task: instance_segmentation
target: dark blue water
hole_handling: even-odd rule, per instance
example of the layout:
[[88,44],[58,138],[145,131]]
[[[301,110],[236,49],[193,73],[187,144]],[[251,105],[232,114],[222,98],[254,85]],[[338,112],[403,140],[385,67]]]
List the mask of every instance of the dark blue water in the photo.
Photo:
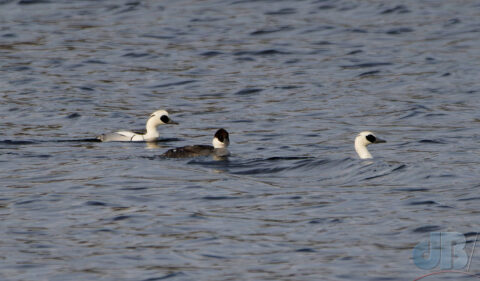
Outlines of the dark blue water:
[[[0,267],[0,280],[376,280],[411,280],[432,271],[417,268],[412,260],[412,248],[434,231],[479,232],[479,197],[480,86],[478,82],[480,65],[480,4],[476,1],[215,1],[96,1],[0,0]],[[154,145],[142,143],[100,143],[84,141],[102,133],[123,129],[142,129],[149,114],[158,109],[167,109],[180,126],[161,126],[162,136],[171,140]],[[187,159],[165,159],[157,157],[169,148],[191,144],[209,144],[217,127],[229,130],[232,156],[225,162],[209,158]],[[357,132],[370,129],[389,143],[370,146],[373,161],[359,161],[352,147]],[[478,256],[472,260],[470,272],[479,272]],[[461,275],[443,275],[444,280],[458,279]]]

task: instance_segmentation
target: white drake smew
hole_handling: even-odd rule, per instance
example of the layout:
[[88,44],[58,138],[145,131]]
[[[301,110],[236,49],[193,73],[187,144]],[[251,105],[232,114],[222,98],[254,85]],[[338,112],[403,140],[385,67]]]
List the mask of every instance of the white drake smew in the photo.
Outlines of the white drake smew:
[[168,112],[165,110],[157,110],[151,114],[149,118],[146,123],[146,133],[127,131],[119,131],[111,133],[103,134],[96,138],[103,142],[116,141],[148,141],[156,141],[160,135],[157,127],[164,124],[178,124],[169,118]]
[[377,137],[371,132],[367,131],[364,131],[359,133],[355,139],[355,149],[357,153],[361,159],[370,159],[373,157],[370,153],[367,148],[368,145],[376,143],[385,143],[386,141]]

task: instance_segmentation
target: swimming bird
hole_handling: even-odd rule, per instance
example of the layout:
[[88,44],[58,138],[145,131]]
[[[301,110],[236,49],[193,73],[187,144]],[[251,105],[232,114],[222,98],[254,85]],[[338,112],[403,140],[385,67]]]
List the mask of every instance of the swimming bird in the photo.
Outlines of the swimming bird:
[[168,112],[165,110],[157,110],[151,114],[149,118],[146,123],[146,132],[119,131],[118,132],[103,134],[96,138],[103,142],[116,141],[156,141],[160,135],[157,129],[157,127],[163,124],[179,124],[169,118]]
[[204,156],[208,156],[210,155],[220,157],[224,157],[229,155],[227,148],[229,144],[229,133],[225,129],[221,128],[216,132],[212,141],[213,146],[207,145],[193,145],[175,148],[169,150],[165,152],[162,156],[169,158],[186,158]]
[[355,139],[355,149],[357,153],[361,159],[370,159],[373,157],[372,156],[369,151],[368,152],[367,146],[374,143],[385,143],[386,141],[377,137],[371,132],[368,131],[364,131],[359,133]]

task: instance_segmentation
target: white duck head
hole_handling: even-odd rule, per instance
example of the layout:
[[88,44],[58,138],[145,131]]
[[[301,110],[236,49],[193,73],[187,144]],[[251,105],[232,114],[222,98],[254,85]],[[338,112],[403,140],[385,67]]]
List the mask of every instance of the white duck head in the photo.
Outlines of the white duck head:
[[355,149],[357,153],[361,159],[368,159],[372,158],[372,156],[368,150],[367,147],[368,145],[376,143],[385,143],[386,141],[375,136],[372,132],[368,131],[364,131],[359,133],[355,139]]
[[154,112],[153,112],[150,116],[146,123],[147,135],[149,132],[153,132],[152,133],[157,131],[157,127],[163,124],[178,124],[178,123],[171,120],[167,111],[165,110],[158,110]]

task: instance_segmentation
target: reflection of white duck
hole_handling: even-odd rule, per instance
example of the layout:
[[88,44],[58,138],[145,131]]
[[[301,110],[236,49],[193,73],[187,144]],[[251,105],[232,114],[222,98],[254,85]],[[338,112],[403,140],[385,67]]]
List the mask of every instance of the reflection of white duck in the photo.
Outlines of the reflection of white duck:
[[207,145],[193,145],[175,148],[169,150],[163,154],[164,157],[173,158],[183,158],[205,156],[209,156],[209,155],[221,157],[228,156],[229,152],[227,148],[229,144],[229,134],[224,128],[217,130],[212,141],[213,146]]
[[170,119],[167,111],[163,110],[159,110],[152,113],[146,123],[146,132],[142,133],[143,132],[120,131],[112,133],[102,134],[96,138],[104,142],[113,141],[156,141],[160,135],[157,129],[157,127],[163,124],[178,124]]
[[372,156],[369,151],[368,152],[367,146],[374,143],[385,143],[386,141],[382,139],[378,138],[371,132],[367,131],[364,131],[359,133],[355,139],[355,149],[357,153],[361,159],[368,159],[372,158]]

